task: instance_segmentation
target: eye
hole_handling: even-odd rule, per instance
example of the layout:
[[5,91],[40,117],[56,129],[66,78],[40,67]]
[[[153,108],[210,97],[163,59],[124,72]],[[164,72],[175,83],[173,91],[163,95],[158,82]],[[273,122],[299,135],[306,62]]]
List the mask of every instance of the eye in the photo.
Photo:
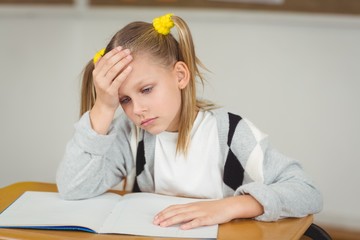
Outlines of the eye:
[[120,99],[120,104],[125,104],[129,103],[131,99],[128,97],[124,97]]
[[141,93],[146,94],[150,93],[152,91],[153,87],[146,87],[142,89],[141,92]]

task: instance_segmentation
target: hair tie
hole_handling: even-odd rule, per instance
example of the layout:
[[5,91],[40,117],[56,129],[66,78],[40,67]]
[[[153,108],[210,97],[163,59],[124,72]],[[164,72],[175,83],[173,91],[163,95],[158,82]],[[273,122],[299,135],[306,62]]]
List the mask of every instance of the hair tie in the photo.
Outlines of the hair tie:
[[104,55],[105,51],[105,48],[104,48],[100,50],[94,55],[93,59],[93,63],[96,64],[100,58]]
[[173,26],[174,28],[174,23],[171,17],[174,15],[170,13],[156,18],[153,21],[153,26],[157,32],[163,35],[168,35],[170,32],[170,30]]

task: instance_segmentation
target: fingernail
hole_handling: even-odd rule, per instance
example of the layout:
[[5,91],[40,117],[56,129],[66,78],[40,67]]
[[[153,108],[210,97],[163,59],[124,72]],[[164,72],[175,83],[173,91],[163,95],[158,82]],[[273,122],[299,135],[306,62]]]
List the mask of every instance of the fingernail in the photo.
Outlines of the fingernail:
[[122,46],[120,46],[116,47],[117,50],[120,51],[122,50]]

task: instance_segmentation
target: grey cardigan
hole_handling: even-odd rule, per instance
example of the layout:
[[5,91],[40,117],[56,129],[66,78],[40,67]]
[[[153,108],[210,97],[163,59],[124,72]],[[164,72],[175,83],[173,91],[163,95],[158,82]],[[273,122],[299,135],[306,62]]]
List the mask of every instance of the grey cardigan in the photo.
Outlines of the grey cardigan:
[[[222,109],[210,110],[217,119],[220,147],[223,158],[224,167],[223,178],[223,197],[245,194],[250,194],[261,203],[264,208],[264,214],[255,218],[262,221],[273,221],[286,217],[300,217],[320,212],[322,208],[322,197],[298,162],[283,155],[270,147],[267,136],[262,133],[249,121]],[[108,135],[98,135],[91,127],[88,111],[81,118],[75,125],[75,132],[73,137],[67,145],[64,157],[58,169],[57,176],[57,185],[61,196],[65,199],[80,199],[93,197],[103,193],[119,183],[125,176],[132,185],[134,191],[154,192],[154,173],[153,168],[154,164],[155,136],[135,127],[133,123],[123,114],[114,120],[109,131]]]

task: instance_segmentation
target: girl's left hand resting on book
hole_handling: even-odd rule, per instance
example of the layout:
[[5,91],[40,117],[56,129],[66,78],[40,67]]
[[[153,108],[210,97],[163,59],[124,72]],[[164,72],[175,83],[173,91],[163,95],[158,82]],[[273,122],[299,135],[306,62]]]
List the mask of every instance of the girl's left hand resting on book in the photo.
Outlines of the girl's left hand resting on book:
[[197,227],[211,225],[225,223],[237,218],[251,218],[263,214],[263,207],[257,200],[250,195],[242,195],[238,196],[230,197],[218,200],[204,201],[195,202],[186,204],[172,205],[162,211],[155,216],[153,223],[162,227],[168,227],[177,224],[181,224],[180,228],[184,230],[195,228]]

